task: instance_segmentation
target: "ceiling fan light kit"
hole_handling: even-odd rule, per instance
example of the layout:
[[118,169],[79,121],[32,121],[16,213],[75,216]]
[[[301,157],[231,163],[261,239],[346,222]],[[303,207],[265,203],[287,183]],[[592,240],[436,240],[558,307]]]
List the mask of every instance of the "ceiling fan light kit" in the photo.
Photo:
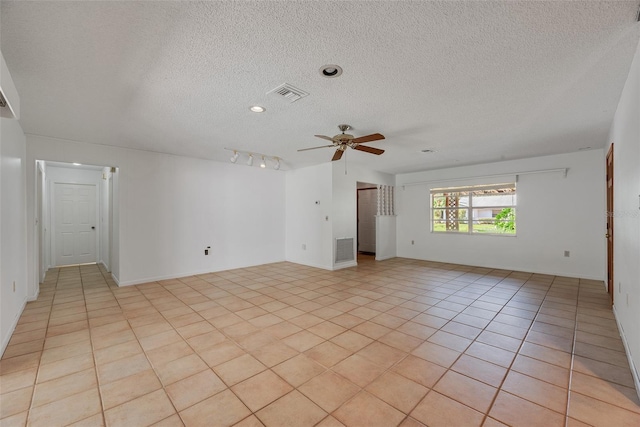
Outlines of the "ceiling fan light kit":
[[376,133],[356,138],[352,135],[344,133],[353,128],[347,124],[341,124],[337,126],[342,133],[331,137],[324,135],[313,135],[316,137],[327,140],[332,142],[332,144],[323,146],[300,149],[297,151],[304,151],[322,148],[332,147],[337,148],[331,161],[336,161],[342,158],[342,156],[347,147],[372,154],[379,155],[383,154],[385,150],[367,146],[361,144],[385,139],[384,134]]

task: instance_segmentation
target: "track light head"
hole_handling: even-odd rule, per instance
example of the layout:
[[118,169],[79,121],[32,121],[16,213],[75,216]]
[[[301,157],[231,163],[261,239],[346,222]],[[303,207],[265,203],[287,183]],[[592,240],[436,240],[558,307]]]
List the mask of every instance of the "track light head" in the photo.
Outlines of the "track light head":
[[274,160],[275,161],[274,168],[275,170],[279,170],[280,168],[280,159],[277,157],[275,157]]
[[264,157],[263,155],[261,160],[260,167],[262,168],[266,168],[266,162]]
[[253,164],[253,155],[251,154],[250,153],[247,163],[248,166],[252,166]]
[[239,155],[237,151],[234,151],[234,153],[232,157],[231,156],[230,160],[232,163],[236,163],[238,159]]

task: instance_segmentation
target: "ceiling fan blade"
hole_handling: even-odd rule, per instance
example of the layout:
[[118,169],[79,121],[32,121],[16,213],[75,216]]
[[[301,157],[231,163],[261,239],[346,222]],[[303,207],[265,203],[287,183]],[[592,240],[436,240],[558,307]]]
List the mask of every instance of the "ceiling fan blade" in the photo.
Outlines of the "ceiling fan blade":
[[380,155],[384,153],[384,150],[366,146],[357,145],[357,146],[352,147],[356,150],[362,151],[377,155]]
[[331,141],[333,141],[333,138],[323,135],[313,135],[316,137]]
[[296,150],[299,152],[302,151],[305,151],[317,149],[321,148],[334,147],[333,143],[332,145],[319,146],[315,147],[308,148]]
[[373,133],[375,134],[372,134],[356,138],[353,139],[352,142],[357,144],[375,141],[385,139],[384,135],[377,133]]
[[340,160],[344,152],[345,151],[339,148],[338,148],[334,154],[332,161],[335,161]]

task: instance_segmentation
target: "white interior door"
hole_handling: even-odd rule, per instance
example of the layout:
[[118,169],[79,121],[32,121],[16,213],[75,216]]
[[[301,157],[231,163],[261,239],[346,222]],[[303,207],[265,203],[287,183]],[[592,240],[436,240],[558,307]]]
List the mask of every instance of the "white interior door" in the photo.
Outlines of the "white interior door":
[[54,183],[54,210],[55,240],[54,246],[56,266],[96,262],[96,185]]

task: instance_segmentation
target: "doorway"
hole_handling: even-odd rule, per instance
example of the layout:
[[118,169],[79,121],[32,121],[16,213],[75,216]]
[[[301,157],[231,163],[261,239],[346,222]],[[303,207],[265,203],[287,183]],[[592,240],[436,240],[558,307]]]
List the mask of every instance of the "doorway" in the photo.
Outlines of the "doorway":
[[612,306],[614,303],[614,267],[613,269],[614,261],[613,253],[614,247],[614,205],[613,201],[614,191],[614,174],[613,153],[614,145],[612,143],[606,157],[606,202],[607,206],[606,225],[607,253],[607,290],[609,294]]
[[357,195],[357,248],[358,258],[375,257],[376,251],[376,224],[377,202],[377,186],[370,184],[358,182]]
[[35,247],[43,246],[38,266],[43,272],[53,267],[90,263],[103,264],[106,271],[118,275],[112,269],[118,258],[118,244],[114,237],[117,233],[116,208],[118,195],[117,182],[118,168],[103,166],[65,163],[39,160],[36,179],[41,183],[36,190],[36,208],[40,213],[40,219],[43,230]]

